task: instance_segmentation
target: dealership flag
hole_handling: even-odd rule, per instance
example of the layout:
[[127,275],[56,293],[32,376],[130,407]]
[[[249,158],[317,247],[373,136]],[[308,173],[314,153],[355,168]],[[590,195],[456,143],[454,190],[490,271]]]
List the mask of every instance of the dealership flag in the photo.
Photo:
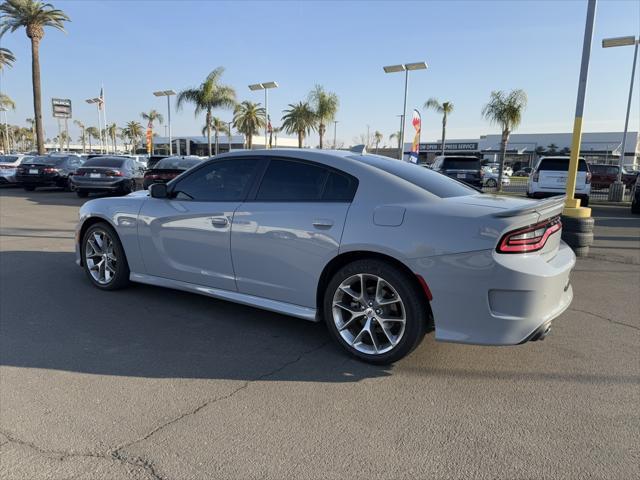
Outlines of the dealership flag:
[[416,131],[416,133],[412,145],[411,151],[409,156],[409,160],[413,163],[418,163],[419,149],[420,142],[421,124],[421,116],[418,110],[414,108],[413,113],[412,124]]
[[146,133],[147,149],[148,154],[152,154],[152,149],[153,129],[152,131],[153,126],[152,121],[149,121],[148,124]]

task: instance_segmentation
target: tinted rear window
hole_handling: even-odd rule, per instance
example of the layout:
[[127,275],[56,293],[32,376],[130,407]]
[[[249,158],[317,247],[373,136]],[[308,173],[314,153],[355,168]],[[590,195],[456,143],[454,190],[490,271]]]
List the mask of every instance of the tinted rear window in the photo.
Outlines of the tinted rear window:
[[51,165],[61,165],[66,159],[66,157],[56,157],[38,156],[34,157],[28,161],[22,164],[30,164]]
[[442,169],[449,169],[472,170],[480,170],[480,160],[476,158],[465,158],[445,158],[442,165]]
[[18,156],[7,155],[5,156],[0,156],[0,163],[11,163],[15,162],[18,158]]
[[156,169],[175,169],[186,170],[201,162],[197,159],[166,158],[159,161],[154,167]]
[[[551,171],[568,171],[569,159],[548,158],[546,159],[542,159],[538,168],[538,170]],[[578,171],[586,172],[588,169],[587,165],[584,159],[580,159],[578,166]]]
[[97,157],[88,160],[84,162],[83,167],[97,167],[120,168],[124,166],[125,159],[111,158],[103,158]]
[[419,165],[407,162],[371,154],[364,156],[351,156],[350,158],[358,161],[362,161],[379,169],[399,177],[441,198],[445,198],[463,196],[478,194],[478,191],[464,184],[439,173]]

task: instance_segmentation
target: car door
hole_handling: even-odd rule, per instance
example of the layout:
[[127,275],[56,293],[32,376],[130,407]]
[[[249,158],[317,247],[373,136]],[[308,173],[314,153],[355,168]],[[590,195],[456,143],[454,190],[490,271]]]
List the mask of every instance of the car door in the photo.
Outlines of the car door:
[[231,258],[230,243],[231,223],[234,212],[246,197],[259,161],[257,158],[234,158],[208,162],[169,186],[170,198],[150,198],[145,201],[139,215],[139,231],[140,245],[147,274],[199,285],[233,291],[237,290]]
[[269,163],[251,199],[241,205],[234,215],[231,236],[232,255],[238,290],[243,293],[312,308],[316,308],[316,289],[321,272],[330,259],[337,255],[347,213],[357,187],[357,179],[345,173],[315,163],[286,158],[272,158]]

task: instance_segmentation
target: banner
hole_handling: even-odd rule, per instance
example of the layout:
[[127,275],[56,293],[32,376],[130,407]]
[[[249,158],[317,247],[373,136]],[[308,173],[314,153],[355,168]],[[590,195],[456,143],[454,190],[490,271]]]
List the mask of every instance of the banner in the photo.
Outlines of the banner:
[[418,163],[419,151],[420,144],[421,122],[421,116],[418,110],[414,108],[413,113],[412,124],[416,131],[411,150],[409,157],[409,161],[413,163]]
[[153,145],[152,140],[153,142],[153,135],[152,124],[151,120],[148,124],[146,132],[147,152],[149,155],[152,154],[152,149]]

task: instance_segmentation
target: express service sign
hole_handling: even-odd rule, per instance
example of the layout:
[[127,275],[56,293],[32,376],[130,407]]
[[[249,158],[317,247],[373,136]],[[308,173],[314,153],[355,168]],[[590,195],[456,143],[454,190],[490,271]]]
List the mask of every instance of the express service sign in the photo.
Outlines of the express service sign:
[[[445,151],[478,151],[478,142],[461,142],[459,143],[445,143]],[[442,151],[442,143],[426,143],[420,145],[420,150],[429,152],[434,151]]]
[[72,118],[72,104],[70,99],[52,98],[52,110],[54,118],[59,118],[68,119]]

